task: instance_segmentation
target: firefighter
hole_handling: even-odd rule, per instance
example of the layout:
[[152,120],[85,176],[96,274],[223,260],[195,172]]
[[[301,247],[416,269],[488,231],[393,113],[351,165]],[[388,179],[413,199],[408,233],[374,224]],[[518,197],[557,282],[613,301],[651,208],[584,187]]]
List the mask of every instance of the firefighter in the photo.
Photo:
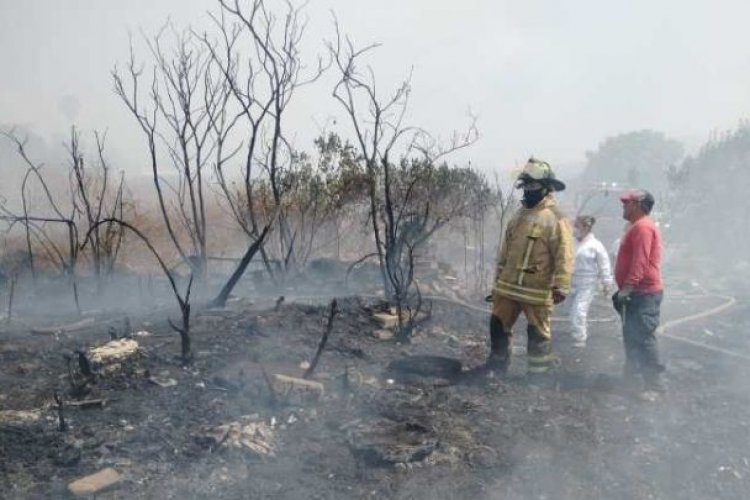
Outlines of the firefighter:
[[528,322],[527,334],[528,372],[531,379],[549,372],[553,361],[551,339],[551,316],[553,305],[561,303],[569,292],[573,265],[573,249],[572,234],[569,222],[557,208],[553,192],[565,190],[565,184],[556,178],[549,164],[530,157],[517,180],[515,187],[523,190],[522,205],[509,221],[500,250],[492,297],[493,306],[490,324],[491,352],[485,367],[502,374],[507,372],[510,362],[510,348],[513,326],[522,311]]

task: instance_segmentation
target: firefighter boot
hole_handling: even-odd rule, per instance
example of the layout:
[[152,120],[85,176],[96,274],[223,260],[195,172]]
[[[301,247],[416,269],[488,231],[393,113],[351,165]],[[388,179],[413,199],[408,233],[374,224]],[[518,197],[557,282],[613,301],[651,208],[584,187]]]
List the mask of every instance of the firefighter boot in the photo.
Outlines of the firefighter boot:
[[502,375],[507,373],[510,363],[510,333],[506,332],[498,316],[492,315],[490,321],[490,354],[485,364],[486,368]]
[[528,384],[535,387],[544,388],[549,388],[553,386],[555,382],[554,372],[553,374],[554,358],[552,351],[551,340],[542,334],[540,330],[534,325],[528,325],[527,329],[528,339],[528,357],[527,380]]

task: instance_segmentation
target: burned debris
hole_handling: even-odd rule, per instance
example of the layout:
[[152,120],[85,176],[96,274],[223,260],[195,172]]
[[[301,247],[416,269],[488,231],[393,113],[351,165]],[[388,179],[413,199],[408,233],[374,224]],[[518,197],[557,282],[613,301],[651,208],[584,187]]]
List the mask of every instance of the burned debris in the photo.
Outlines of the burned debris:
[[[519,127],[534,127],[538,147],[559,158],[510,161],[527,155],[492,132],[480,143],[479,118],[434,120],[434,116],[460,111],[462,94],[442,94],[442,86],[458,80],[471,99],[483,99],[476,76],[462,71],[430,44],[474,39],[449,34],[467,9],[453,9],[443,25],[401,15],[383,21],[358,4],[367,25],[441,32],[421,39],[450,71],[434,79],[410,72],[394,80],[391,51],[347,33],[336,16],[323,28],[312,4],[263,0],[215,0],[212,10],[195,19],[187,2],[181,19],[168,20],[158,29],[142,28],[110,58],[109,82],[126,123],[112,124],[119,137],[79,128],[95,115],[93,101],[79,117],[74,95],[63,97],[59,106],[70,126],[57,150],[35,128],[32,109],[14,124],[0,125],[0,496],[6,498],[534,498],[745,498],[750,487],[748,368],[748,212],[744,204],[750,153],[750,126],[713,138],[686,158],[682,143],[654,130],[627,132],[605,139],[577,165],[559,157],[564,148],[541,135],[550,116],[570,123],[571,110],[542,110],[551,100],[525,105]],[[509,30],[519,41],[498,54],[516,64],[529,36],[545,50],[554,27],[540,17],[537,29]],[[535,77],[527,90],[546,98],[545,84],[564,91],[572,86],[553,71],[512,72]],[[16,30],[45,16],[6,16]],[[491,15],[468,30],[478,37],[485,25],[502,34]],[[33,43],[5,44],[25,61]],[[506,28],[529,13],[514,6]],[[459,58],[483,57],[490,42]],[[425,82],[442,97],[421,97]],[[93,62],[105,39],[89,44]],[[298,120],[314,111],[314,128]],[[47,109],[50,99],[40,96],[34,108]],[[669,32],[648,42],[680,39]],[[62,12],[49,1],[44,14]],[[485,142],[492,152],[473,154]],[[118,16],[90,16],[98,23]],[[45,128],[60,123],[51,113]],[[562,141],[571,131],[557,126]]]
[[[40,473],[56,468],[69,491],[85,491],[80,479],[108,468],[99,492],[154,492],[150,483],[188,475],[196,462],[212,471],[238,462],[263,479],[273,477],[274,467],[304,466],[306,480],[341,486],[357,484],[373,488],[387,480],[402,482],[434,474],[476,478],[487,473],[509,475],[545,461],[549,453],[563,461],[610,445],[610,418],[640,419],[632,401],[620,397],[618,388],[581,385],[579,389],[532,390],[512,372],[508,380],[472,378],[471,371],[486,351],[482,338],[485,318],[462,303],[435,301],[432,312],[409,344],[379,340],[372,334],[385,326],[374,316],[388,310],[379,297],[300,303],[289,301],[277,309],[273,300],[257,305],[249,301],[196,315],[194,360],[190,366],[161,353],[175,340],[167,325],[155,326],[150,319],[131,319],[131,336],[108,340],[112,323],[120,333],[123,320],[96,322],[69,338],[32,337],[37,343],[75,343],[66,362],[52,346],[37,351],[57,369],[33,384],[70,379],[86,390],[57,391],[58,399],[41,399],[39,407],[0,411],[0,439],[4,443],[24,437],[27,449],[44,455],[32,468]],[[17,478],[18,469],[6,465],[7,477]],[[221,488],[240,488],[242,484],[229,480]],[[593,348],[609,350],[604,339]],[[251,323],[254,334],[246,334]]]

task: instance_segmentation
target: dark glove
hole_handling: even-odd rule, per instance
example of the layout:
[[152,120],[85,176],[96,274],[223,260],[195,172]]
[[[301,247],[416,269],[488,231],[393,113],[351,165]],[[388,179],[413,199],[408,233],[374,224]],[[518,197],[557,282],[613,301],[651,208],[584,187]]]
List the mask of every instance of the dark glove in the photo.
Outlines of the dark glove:
[[615,292],[611,297],[612,304],[615,311],[619,314],[621,314],[621,309],[619,299],[619,292]]
[[612,295],[612,299],[613,305],[616,310],[620,311],[622,307],[630,301],[631,297],[632,289],[628,287],[625,287]]
[[564,293],[557,289],[553,289],[552,292],[553,304],[557,305],[561,303],[565,300],[566,296]]

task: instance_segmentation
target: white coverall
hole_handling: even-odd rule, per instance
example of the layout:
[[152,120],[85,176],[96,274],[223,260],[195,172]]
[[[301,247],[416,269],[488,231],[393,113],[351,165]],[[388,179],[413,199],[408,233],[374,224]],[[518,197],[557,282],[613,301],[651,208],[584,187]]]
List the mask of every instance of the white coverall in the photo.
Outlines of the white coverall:
[[574,340],[579,343],[584,343],[587,338],[587,315],[590,307],[600,283],[608,289],[613,289],[614,285],[609,258],[606,247],[590,232],[576,245],[574,267],[571,288],[569,320],[571,324],[571,332]]

